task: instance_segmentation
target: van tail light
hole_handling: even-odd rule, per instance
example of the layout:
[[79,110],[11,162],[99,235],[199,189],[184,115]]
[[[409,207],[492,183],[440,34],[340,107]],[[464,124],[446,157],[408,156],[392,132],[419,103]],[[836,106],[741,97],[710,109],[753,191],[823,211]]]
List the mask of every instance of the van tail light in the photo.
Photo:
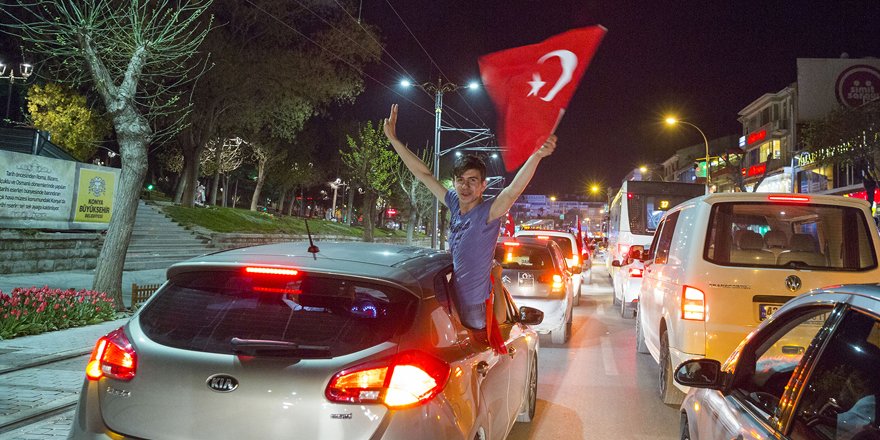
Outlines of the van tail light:
[[389,358],[371,363],[363,364],[341,371],[333,376],[325,391],[326,398],[335,403],[370,404],[381,403],[392,409],[400,409],[424,404],[432,399],[444,389],[451,369],[448,364],[421,351],[406,351]]
[[553,274],[552,277],[551,291],[554,292],[561,292],[564,290],[563,279],[561,275],[557,274]]
[[137,365],[137,357],[134,349],[125,334],[122,327],[100,338],[96,344],[86,368],[86,375],[89,380],[98,380],[104,377],[125,381],[129,381],[135,377]]
[[629,268],[629,276],[632,278],[642,278],[643,270],[640,268]]
[[618,255],[620,256],[624,256],[628,255],[630,247],[630,245],[626,244],[620,244],[619,242],[618,247]]
[[705,321],[705,294],[700,290],[696,288],[688,286],[684,286],[682,294],[682,319],[700,321]]

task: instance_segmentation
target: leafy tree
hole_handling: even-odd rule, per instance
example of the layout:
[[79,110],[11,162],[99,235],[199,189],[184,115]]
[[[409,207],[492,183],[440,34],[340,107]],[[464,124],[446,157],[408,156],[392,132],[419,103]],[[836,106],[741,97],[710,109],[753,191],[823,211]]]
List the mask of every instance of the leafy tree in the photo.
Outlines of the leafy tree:
[[51,133],[53,142],[62,147],[79,161],[86,161],[95,154],[99,142],[109,135],[111,127],[109,121],[88,105],[86,97],[67,87],[56,83],[48,83],[44,85],[34,84],[28,91],[28,102],[27,106],[31,121],[37,129],[45,130]]
[[[200,155],[200,162],[204,175],[213,175],[211,193],[209,204],[213,205],[217,205],[217,199],[219,182],[222,174],[225,179],[223,188],[228,192],[228,178],[230,172],[239,168],[242,164],[244,160],[243,146],[244,142],[241,138],[235,137],[223,139],[214,139],[208,142],[205,148]],[[226,196],[223,199],[223,206],[226,207]]]
[[395,169],[398,165],[399,157],[389,147],[389,143],[381,129],[377,130],[373,123],[368,121],[360,130],[356,138],[347,137],[348,149],[340,152],[343,164],[347,167],[353,183],[360,186],[364,192],[363,210],[364,224],[364,241],[372,242],[374,225],[376,202],[380,196],[387,196],[395,180]]
[[57,81],[75,87],[86,86],[100,97],[114,128],[119,145],[122,167],[111,222],[99,257],[92,289],[112,294],[118,308],[122,308],[122,270],[134,223],[138,199],[147,171],[148,146],[160,135],[172,134],[179,128],[177,115],[185,114],[186,106],[180,106],[180,92],[198,73],[197,50],[210,28],[210,22],[202,17],[212,0],[132,0],[125,2],[110,0],[10,0],[0,2],[0,10],[10,18],[6,26],[31,45],[33,50],[52,62],[47,64]]
[[[409,219],[407,223],[407,244],[411,244],[413,239],[414,230],[422,215],[427,214],[431,208],[433,203],[433,196],[425,185],[420,182],[406,167],[402,166],[399,157],[395,167],[395,177],[402,192],[402,198],[406,203],[406,211]],[[431,170],[433,162],[429,160],[431,153],[426,147],[421,154],[421,159]]]
[[806,148],[818,163],[851,166],[860,174],[869,202],[873,207],[875,189],[877,188],[880,171],[877,166],[880,153],[880,101],[876,100],[855,108],[840,107],[828,113],[825,118],[809,123],[804,127],[802,141]]
[[[216,0],[211,10],[222,25],[212,31],[205,42],[205,49],[211,52],[214,68],[201,79],[193,95],[195,110],[190,115],[190,125],[179,138],[187,159],[185,174],[189,183],[181,201],[191,205],[200,149],[219,132],[232,134],[261,143],[264,152],[273,154],[267,160],[274,163],[283,159],[284,149],[279,145],[294,142],[308,120],[326,111],[330,104],[351,103],[363,90],[362,67],[380,59],[381,47],[377,42],[377,32],[369,26],[356,23],[339,6],[340,2],[328,2],[321,0],[256,0],[245,2],[237,0]],[[264,149],[275,144],[280,148]]]

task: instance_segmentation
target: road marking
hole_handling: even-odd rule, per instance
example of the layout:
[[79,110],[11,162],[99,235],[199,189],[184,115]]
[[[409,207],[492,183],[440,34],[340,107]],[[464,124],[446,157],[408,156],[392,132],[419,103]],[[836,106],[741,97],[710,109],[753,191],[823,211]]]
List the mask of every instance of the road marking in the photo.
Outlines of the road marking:
[[610,339],[607,337],[600,337],[600,341],[602,354],[602,358],[606,375],[611,376],[617,376],[618,372],[614,358],[613,348]]

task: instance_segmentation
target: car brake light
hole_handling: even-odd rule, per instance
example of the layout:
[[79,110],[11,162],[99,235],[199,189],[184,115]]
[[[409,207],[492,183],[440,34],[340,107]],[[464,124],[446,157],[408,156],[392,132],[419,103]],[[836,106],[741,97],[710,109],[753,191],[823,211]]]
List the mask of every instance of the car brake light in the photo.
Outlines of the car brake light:
[[510,241],[506,241],[502,243],[504,246],[513,247],[520,246],[520,243],[518,242]]
[[298,270],[292,269],[279,268],[271,267],[245,267],[245,272],[248,273],[261,274],[280,275],[284,275],[295,276],[299,274]]
[[682,300],[682,319],[688,320],[705,321],[705,295],[701,290],[688,286],[683,287]]
[[632,278],[641,278],[642,276],[642,269],[638,268],[630,268],[629,271],[629,276]]
[[428,402],[443,390],[449,376],[450,368],[448,364],[423,352],[417,351],[407,351],[381,361],[361,365],[339,372],[332,378],[325,391],[326,398],[333,402],[359,404],[382,403],[393,410],[414,406]]
[[106,377],[124,381],[128,381],[134,378],[137,366],[137,356],[130,342],[121,327],[100,338],[96,344],[86,368],[86,375],[89,380],[97,380]]
[[626,244],[618,244],[618,254],[619,256],[623,256],[628,255],[630,247],[630,245]]
[[538,239],[545,240],[547,240],[551,237],[544,235],[539,235],[535,237]]
[[554,292],[559,292],[563,291],[563,278],[558,274],[553,274],[552,276],[552,280],[551,291]]
[[806,203],[810,201],[810,196],[794,195],[768,195],[768,200],[777,202],[802,203]]

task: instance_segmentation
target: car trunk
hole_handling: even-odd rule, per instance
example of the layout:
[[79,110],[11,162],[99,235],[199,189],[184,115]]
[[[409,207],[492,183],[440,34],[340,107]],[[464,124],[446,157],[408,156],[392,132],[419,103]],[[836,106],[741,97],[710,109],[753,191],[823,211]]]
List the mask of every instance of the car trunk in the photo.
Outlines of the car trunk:
[[[335,404],[326,400],[324,392],[329,379],[348,364],[363,358],[364,352],[327,360],[298,360],[289,358],[242,356],[197,352],[166,347],[151,341],[134,331],[135,349],[139,359],[136,378],[127,383],[104,378],[102,385],[109,391],[101,394],[101,411],[105,422],[109,428],[123,435],[144,438],[188,439],[199,438],[250,438],[255,430],[267,434],[265,438],[328,438],[369,439],[381,425],[389,410],[382,404],[364,405]],[[210,388],[212,377],[221,381],[233,380],[238,384],[234,390],[220,391]],[[395,344],[388,343],[369,349],[372,354],[393,352]],[[125,394],[108,392],[112,390],[125,390]]]

